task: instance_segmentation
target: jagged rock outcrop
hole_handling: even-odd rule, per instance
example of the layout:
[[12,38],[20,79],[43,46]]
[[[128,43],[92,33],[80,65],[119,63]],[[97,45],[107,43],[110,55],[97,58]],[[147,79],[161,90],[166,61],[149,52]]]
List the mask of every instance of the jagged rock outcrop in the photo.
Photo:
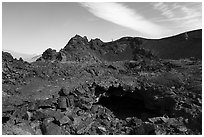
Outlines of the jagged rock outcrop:
[[13,58],[11,54],[7,52],[3,52],[2,50],[2,60],[6,62],[7,61],[13,61]]
[[84,62],[88,61],[89,62],[94,62],[99,60],[95,55],[93,51],[90,49],[88,40],[86,36],[82,37],[78,35],[77,35],[70,39],[70,40],[65,47],[61,50],[59,51],[65,54],[67,59],[67,61],[71,61]]
[[54,50],[50,48],[48,49],[44,52],[43,51],[42,58],[46,60],[50,60],[55,59],[57,53],[56,50]]
[[100,49],[104,42],[97,38],[95,39],[91,39],[89,43],[90,43],[90,47],[92,50],[96,50]]
[[57,53],[56,50],[49,48],[48,49],[44,51],[41,57],[37,59],[37,61],[46,60],[56,60],[58,55],[58,51]]
[[75,35],[74,37],[70,39],[66,46],[64,48],[65,51],[71,51],[72,52],[74,50],[84,50],[88,47],[85,46],[88,44],[88,40],[86,36],[82,37],[79,35]]

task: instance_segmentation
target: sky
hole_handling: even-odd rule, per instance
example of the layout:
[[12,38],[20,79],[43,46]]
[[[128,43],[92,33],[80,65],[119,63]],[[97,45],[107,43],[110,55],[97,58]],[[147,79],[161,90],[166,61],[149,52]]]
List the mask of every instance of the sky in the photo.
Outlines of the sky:
[[115,2],[85,3],[87,2],[77,3],[71,2],[57,3],[41,2],[37,3],[27,2],[29,3],[21,2],[17,3],[11,2],[3,2],[2,7],[2,48],[28,54],[41,54],[48,48],[59,50],[65,46],[70,39],[77,34],[83,36],[87,36],[88,40],[98,38],[105,42],[118,39],[125,36],[150,38],[151,39],[156,39],[170,36],[185,32],[202,28],[202,2],[163,2],[130,2],[124,3]]

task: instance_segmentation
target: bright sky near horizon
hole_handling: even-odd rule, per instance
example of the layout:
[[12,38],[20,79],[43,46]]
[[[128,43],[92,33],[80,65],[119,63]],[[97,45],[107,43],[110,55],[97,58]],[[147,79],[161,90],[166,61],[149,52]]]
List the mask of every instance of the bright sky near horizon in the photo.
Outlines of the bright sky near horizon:
[[22,53],[33,54],[40,54],[45,50],[50,47],[58,50],[64,47],[70,38],[78,34],[82,36],[87,36],[90,41],[90,39],[99,38],[104,41],[110,41],[125,36],[152,38],[160,38],[175,35],[183,32],[202,28],[202,2],[164,2],[166,3],[158,2],[134,2],[112,3],[108,2],[104,3],[76,3],[72,2],[56,3],[47,3],[49,2],[41,3],[23,3],[3,2],[2,7],[2,42],[3,44],[2,48]]

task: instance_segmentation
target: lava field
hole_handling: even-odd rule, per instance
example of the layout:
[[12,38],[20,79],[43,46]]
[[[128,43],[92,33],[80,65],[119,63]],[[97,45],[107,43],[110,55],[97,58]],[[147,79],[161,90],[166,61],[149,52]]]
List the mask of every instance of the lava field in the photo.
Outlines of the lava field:
[[[87,38],[77,35],[69,41],[65,47],[58,52],[50,48],[45,51],[40,58],[33,62],[29,63],[21,59],[14,59],[10,53],[2,52],[2,134],[5,135],[198,135],[202,134],[202,60],[194,57],[189,58],[171,59],[161,58],[155,55],[148,49],[146,49],[141,46],[145,41],[139,38],[132,38],[126,37],[113,42],[105,43],[98,39],[88,41]],[[184,41],[187,39],[180,38]]]

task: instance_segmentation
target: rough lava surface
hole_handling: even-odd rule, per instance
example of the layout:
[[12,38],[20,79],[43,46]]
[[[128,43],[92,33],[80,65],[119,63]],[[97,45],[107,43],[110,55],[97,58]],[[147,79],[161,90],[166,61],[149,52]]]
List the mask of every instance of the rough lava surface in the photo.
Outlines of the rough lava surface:
[[[172,58],[164,59],[157,56],[149,49],[143,47],[144,39],[140,38],[125,37],[115,41],[105,43],[99,39],[88,40],[87,38],[76,35],[69,41],[65,47],[58,52],[53,49],[48,48],[36,62],[29,63],[21,59],[14,59],[8,52],[2,52],[2,134],[5,135],[103,135],[169,135],[202,134],[202,88],[201,84],[202,78],[202,63],[201,59],[193,57],[189,58],[171,59]],[[187,43],[187,39],[180,37],[180,41]]]

